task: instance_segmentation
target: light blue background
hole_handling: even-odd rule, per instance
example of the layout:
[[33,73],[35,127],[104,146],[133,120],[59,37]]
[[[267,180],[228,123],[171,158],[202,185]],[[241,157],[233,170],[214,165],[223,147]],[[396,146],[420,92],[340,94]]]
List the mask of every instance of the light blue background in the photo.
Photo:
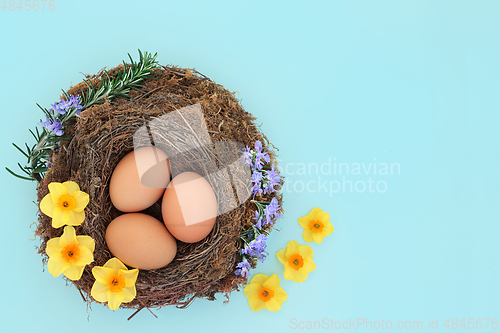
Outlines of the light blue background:
[[[267,136],[280,150],[281,166],[289,165],[287,179],[291,185],[285,196],[286,215],[268,241],[270,258],[252,273],[278,274],[289,298],[278,313],[251,311],[243,292],[232,293],[229,304],[223,305],[222,294],[215,303],[198,299],[187,311],[169,307],[156,311],[157,320],[145,309],[129,322],[125,320],[133,311],[114,311],[94,303],[88,321],[85,305],[76,289],[45,272],[33,240],[37,210],[35,183],[17,180],[1,170],[1,276],[0,332],[102,331],[112,329],[122,332],[169,332],[198,331],[279,332],[292,330],[291,320],[312,321],[328,318],[341,321],[365,318],[371,321],[422,321],[426,329],[429,319],[438,320],[441,332],[446,318],[499,318],[499,222],[500,92],[499,3],[495,1],[226,1],[55,1],[55,11],[34,12],[0,11],[1,50],[0,54],[1,166],[14,167],[24,159],[9,143],[33,143],[28,132],[42,116],[35,103],[47,106],[58,98],[60,92],[84,78],[79,72],[93,74],[105,66],[116,66],[129,53],[137,59],[137,49],[158,52],[160,63],[195,68],[232,91],[239,91],[243,106],[257,118]],[[276,252],[292,239],[304,244],[297,218],[308,213],[315,205],[330,213],[336,231],[321,244],[312,244],[317,268],[302,285],[284,280]],[[346,163],[400,163],[400,175],[347,175],[347,181],[383,181],[388,185],[385,193],[317,192],[318,177],[329,182],[343,179],[338,175],[299,174],[297,163],[325,163],[329,160]],[[300,190],[309,181],[315,193]]]

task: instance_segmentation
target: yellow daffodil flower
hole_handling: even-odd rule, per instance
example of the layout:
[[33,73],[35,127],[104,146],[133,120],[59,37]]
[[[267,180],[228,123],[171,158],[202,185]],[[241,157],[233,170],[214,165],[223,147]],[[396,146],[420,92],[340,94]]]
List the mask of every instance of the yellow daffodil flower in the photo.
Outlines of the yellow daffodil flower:
[[307,278],[309,273],[317,268],[316,267],[313,258],[313,252],[312,248],[306,245],[301,245],[295,241],[291,241],[287,243],[287,248],[281,250],[277,252],[277,256],[281,263],[285,265],[284,276],[286,280],[291,280],[297,283],[304,282]]
[[52,182],[48,185],[49,193],[44,197],[40,203],[40,209],[43,213],[52,218],[52,227],[57,228],[67,225],[78,226],[84,221],[85,217],[84,210],[89,201],[89,195],[86,193],[81,191],[77,183],[70,181],[62,183]]
[[282,303],[287,300],[287,294],[279,285],[279,278],[275,273],[269,277],[263,274],[258,274],[253,277],[248,285],[244,288],[244,292],[247,297],[250,306],[253,311],[259,311],[265,308],[271,311],[277,311],[282,308]]
[[108,307],[112,310],[117,310],[122,303],[132,302],[136,295],[136,291],[135,284],[138,276],[139,270],[137,269],[128,270],[126,266],[117,258],[109,259],[104,266],[95,266],[92,270],[92,274],[96,280],[91,290],[91,294],[94,299],[100,302],[108,302]]
[[299,224],[304,228],[303,235],[303,239],[307,242],[311,242],[314,240],[318,245],[323,241],[324,237],[330,235],[334,230],[333,226],[331,222],[329,222],[330,216],[328,213],[323,211],[320,208],[316,207],[311,210],[309,214],[305,216],[298,219]]
[[82,275],[85,266],[94,261],[93,254],[95,247],[95,242],[91,237],[84,235],[76,236],[75,229],[71,226],[66,226],[61,237],[52,238],[47,243],[46,252],[49,257],[48,263],[47,263],[49,272],[55,277],[59,276],[62,273],[69,279],[74,281],[80,279]]

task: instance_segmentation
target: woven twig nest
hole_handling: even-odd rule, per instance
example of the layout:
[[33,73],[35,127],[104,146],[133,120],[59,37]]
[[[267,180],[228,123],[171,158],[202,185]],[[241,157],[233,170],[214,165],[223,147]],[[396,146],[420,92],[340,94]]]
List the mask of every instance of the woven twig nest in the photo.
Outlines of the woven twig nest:
[[[133,90],[130,94],[131,100],[118,99],[88,108],[66,129],[65,136],[69,137],[52,156],[52,165],[38,186],[38,202],[48,193],[48,183],[53,182],[75,181],[90,197],[90,202],[85,211],[85,220],[81,226],[76,227],[76,233],[91,236],[96,244],[93,263],[86,266],[81,279],[72,282],[80,291],[85,301],[89,303],[95,300],[90,296],[92,286],[95,280],[91,271],[95,265],[103,266],[113,256],[107,247],[104,236],[109,223],[122,213],[112,205],[109,194],[109,182],[114,168],[125,155],[134,150],[133,136],[136,131],[156,118],[182,108],[200,104],[211,142],[224,141],[238,142],[251,147],[259,139],[267,149],[270,143],[254,124],[255,118],[244,110],[232,93],[195,71],[162,65],[153,75],[157,79],[145,79],[143,92]],[[219,215],[211,233],[202,241],[190,244],[177,241],[177,253],[173,261],[164,268],[153,270],[140,270],[136,284],[137,296],[131,303],[122,303],[121,307],[137,309],[170,305],[186,308],[196,297],[214,300],[217,293],[224,293],[227,297],[230,292],[239,288],[247,279],[234,273],[238,261],[241,245],[240,234],[251,227],[255,206],[249,199],[236,208]],[[36,233],[41,239],[40,253],[45,263],[48,258],[45,252],[47,241],[62,234],[62,228],[54,229],[48,216],[40,213]],[[162,221],[161,200],[143,212]],[[79,94],[87,86],[82,82],[68,90],[68,94]],[[281,195],[267,193],[259,197],[261,201],[269,201],[276,195],[281,205]],[[88,78],[98,87],[103,71]],[[198,170],[196,165],[189,164],[185,169],[203,174],[212,170]],[[222,191],[217,191],[219,211],[224,202],[221,198]],[[269,148],[270,161],[276,165],[275,153]],[[109,72],[114,73],[123,67],[120,65]]]

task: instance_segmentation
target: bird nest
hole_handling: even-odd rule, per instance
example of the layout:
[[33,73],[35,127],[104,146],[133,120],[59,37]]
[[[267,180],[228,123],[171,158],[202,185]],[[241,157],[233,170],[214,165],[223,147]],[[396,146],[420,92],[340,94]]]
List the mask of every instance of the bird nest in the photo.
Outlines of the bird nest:
[[[125,155],[134,150],[134,133],[146,124],[154,124],[153,120],[183,108],[197,107],[202,113],[204,119],[188,119],[190,126],[183,126],[184,134],[180,131],[163,131],[164,135],[154,143],[158,146],[172,144],[178,146],[189,144],[189,140],[198,140],[195,126],[205,126],[211,142],[235,142],[241,145],[226,145],[224,149],[237,151],[241,157],[241,146],[253,146],[258,139],[269,151],[270,161],[276,165],[276,156],[267,139],[254,124],[255,118],[240,105],[234,94],[196,71],[169,66],[160,66],[150,79],[144,79],[142,92],[133,90],[130,94],[130,99],[118,99],[89,107],[70,123],[65,134],[69,139],[61,143],[59,149],[52,154],[52,165],[37,186],[38,203],[48,194],[48,183],[74,180],[90,197],[90,202],[85,211],[85,221],[75,229],[78,234],[84,234],[93,238],[96,244],[93,263],[86,266],[81,279],[71,282],[78,288],[84,300],[89,304],[94,300],[91,296],[91,289],[95,280],[92,274],[92,268],[97,265],[102,266],[113,256],[105,241],[106,228],[112,220],[122,214],[111,203],[109,192],[109,183],[114,168]],[[229,300],[229,293],[246,283],[247,279],[234,273],[239,260],[242,243],[240,236],[243,231],[251,228],[256,206],[249,199],[232,208],[228,209],[228,200],[238,188],[220,188],[211,168],[225,166],[232,161],[223,161],[213,153],[216,149],[208,144],[198,146],[174,161],[182,171],[194,171],[205,176],[214,189],[218,200],[219,215],[212,231],[205,239],[196,243],[184,243],[177,240],[177,253],[173,261],[165,267],[153,270],[140,270],[136,284],[137,296],[132,302],[120,304],[122,308],[138,309],[171,305],[184,309],[196,298],[215,300],[216,293],[223,293]],[[48,239],[61,236],[62,228],[56,229],[51,227],[51,218],[40,212],[36,233],[42,239],[39,251],[45,263],[48,259],[45,251]],[[162,221],[161,199],[143,212]],[[269,201],[276,196],[281,206],[282,198],[277,192],[258,195],[260,201]],[[75,95],[86,89],[86,85],[82,82],[68,90],[68,94]],[[87,77],[97,88],[105,72]],[[120,65],[107,73],[115,73],[124,67]],[[247,176],[248,169],[235,171]]]

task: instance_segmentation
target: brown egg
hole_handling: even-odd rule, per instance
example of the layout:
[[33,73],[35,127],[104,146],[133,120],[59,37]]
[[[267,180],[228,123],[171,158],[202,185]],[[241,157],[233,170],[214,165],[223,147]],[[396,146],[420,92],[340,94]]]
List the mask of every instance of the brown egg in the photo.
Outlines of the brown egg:
[[109,188],[110,197],[113,204],[118,210],[125,212],[137,212],[145,209],[149,207],[159,200],[168,184],[170,179],[170,169],[167,155],[161,150],[155,147],[143,147],[127,154],[118,164],[114,170],[111,177]]
[[162,214],[165,225],[173,236],[179,240],[188,243],[198,242],[207,236],[211,231],[215,223],[217,214],[217,202],[215,194],[209,183],[201,176],[193,172],[185,172],[176,176],[170,183],[166,189],[163,197],[162,206]]
[[128,213],[115,218],[109,225],[106,230],[105,239],[111,253],[119,259],[125,264],[132,267],[142,269],[157,269],[165,266],[173,260],[176,254],[177,248],[176,240],[168,231],[162,222],[151,216],[140,213]]

